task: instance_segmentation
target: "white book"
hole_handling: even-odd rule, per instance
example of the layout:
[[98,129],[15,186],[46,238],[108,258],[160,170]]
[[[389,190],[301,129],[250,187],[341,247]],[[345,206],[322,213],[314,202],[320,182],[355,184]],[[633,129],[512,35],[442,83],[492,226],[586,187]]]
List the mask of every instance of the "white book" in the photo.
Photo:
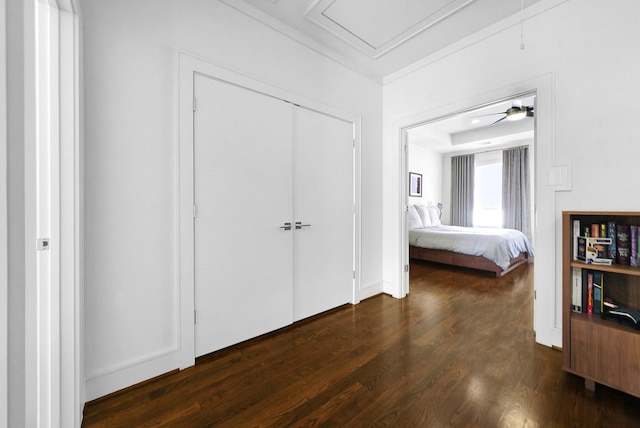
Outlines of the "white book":
[[582,312],[582,269],[578,268],[572,268],[572,298],[571,309],[576,312]]
[[578,236],[580,236],[580,220],[575,219],[574,221],[573,219],[573,260],[577,260],[578,249],[577,240]]

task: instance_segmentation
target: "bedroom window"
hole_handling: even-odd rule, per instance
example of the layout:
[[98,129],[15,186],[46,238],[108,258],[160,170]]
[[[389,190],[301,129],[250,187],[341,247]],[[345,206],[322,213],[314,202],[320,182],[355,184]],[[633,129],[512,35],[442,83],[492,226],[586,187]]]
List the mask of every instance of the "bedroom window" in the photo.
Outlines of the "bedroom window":
[[502,151],[498,150],[489,152],[475,154],[474,191],[473,227],[502,227]]

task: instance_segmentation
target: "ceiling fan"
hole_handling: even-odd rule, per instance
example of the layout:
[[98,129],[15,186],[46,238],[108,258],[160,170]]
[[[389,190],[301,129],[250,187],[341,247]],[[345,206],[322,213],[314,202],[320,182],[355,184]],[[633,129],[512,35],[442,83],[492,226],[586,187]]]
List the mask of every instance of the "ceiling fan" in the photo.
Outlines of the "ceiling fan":
[[503,120],[514,121],[520,120],[526,117],[534,117],[534,106],[522,106],[521,100],[514,100],[511,107],[504,112],[497,113],[493,113],[477,116],[474,117],[479,117],[495,115],[503,115],[505,116],[497,120],[490,124],[490,126],[493,126],[503,121]]

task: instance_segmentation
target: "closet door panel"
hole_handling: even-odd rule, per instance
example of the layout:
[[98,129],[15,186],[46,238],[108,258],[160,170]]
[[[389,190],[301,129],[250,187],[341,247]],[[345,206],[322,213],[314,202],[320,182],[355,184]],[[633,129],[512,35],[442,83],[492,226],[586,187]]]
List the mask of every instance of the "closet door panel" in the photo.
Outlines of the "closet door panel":
[[353,300],[354,234],[354,188],[353,173],[354,169],[353,124],[308,109],[296,107],[294,113],[294,220],[303,224],[302,228],[294,231],[294,320],[299,320],[349,302]]
[[197,208],[195,223],[195,260],[196,356],[200,356],[292,323],[292,249],[293,231],[280,228],[292,219],[292,105],[265,95],[197,74],[194,79],[196,106],[194,118],[194,198]]

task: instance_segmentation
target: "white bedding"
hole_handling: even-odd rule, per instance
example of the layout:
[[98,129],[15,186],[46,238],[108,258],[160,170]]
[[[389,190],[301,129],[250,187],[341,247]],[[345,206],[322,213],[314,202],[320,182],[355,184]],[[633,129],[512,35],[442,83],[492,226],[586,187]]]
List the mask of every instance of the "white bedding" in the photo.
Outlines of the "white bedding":
[[510,259],[518,256],[522,251],[532,257],[533,249],[529,240],[521,231],[510,229],[488,228],[476,228],[440,225],[432,227],[409,230],[409,245],[418,247],[445,250],[469,255],[482,256],[494,262],[504,270],[508,268]]

